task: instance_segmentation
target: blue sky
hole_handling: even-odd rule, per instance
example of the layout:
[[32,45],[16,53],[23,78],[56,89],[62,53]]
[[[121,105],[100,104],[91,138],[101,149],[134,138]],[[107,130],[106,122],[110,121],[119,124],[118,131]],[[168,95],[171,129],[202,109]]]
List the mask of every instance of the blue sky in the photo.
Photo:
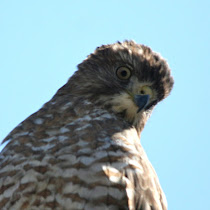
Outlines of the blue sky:
[[143,132],[141,140],[149,158],[156,170],[168,201],[169,210],[190,210],[207,209],[210,192],[210,92],[209,84],[210,72],[209,52],[210,48],[210,15],[209,11],[210,2],[206,0],[149,1],[137,0],[130,1],[120,0],[94,1],[48,0],[42,1],[38,0],[34,1],[12,1],[1,0],[0,5],[0,89],[0,140],[4,138],[14,127],[31,114],[36,111],[53,96],[57,89],[61,87],[73,73],[80,62],[98,46],[114,42],[118,40],[133,39],[137,42],[150,46],[153,50],[161,53],[167,60],[172,70],[175,81],[175,86],[170,96],[156,107]]

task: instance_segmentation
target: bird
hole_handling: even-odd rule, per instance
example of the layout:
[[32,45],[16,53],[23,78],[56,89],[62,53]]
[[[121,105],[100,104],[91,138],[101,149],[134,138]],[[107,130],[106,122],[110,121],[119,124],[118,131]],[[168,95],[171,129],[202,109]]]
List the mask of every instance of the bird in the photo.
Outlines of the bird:
[[143,148],[140,139],[142,131],[155,106],[170,94],[173,87],[174,81],[167,61],[149,47],[131,40],[118,41],[112,44],[106,44],[96,48],[94,52],[78,65],[77,69],[64,85],[55,94],[52,99],[47,102],[36,112],[27,118],[11,131],[3,141],[5,146],[0,155],[0,209],[5,210],[27,209],[32,210],[40,209],[105,210],[120,210],[124,209],[133,210],[167,210],[167,204],[166,197],[161,187],[158,177]]

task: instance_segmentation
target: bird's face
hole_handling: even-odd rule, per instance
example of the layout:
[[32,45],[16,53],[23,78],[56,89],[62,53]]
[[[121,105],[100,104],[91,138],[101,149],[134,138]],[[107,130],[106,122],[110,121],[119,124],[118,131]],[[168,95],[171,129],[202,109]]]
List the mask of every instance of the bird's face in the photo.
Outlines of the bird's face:
[[132,71],[133,72],[130,67],[123,66],[116,69],[116,76],[121,80],[129,80],[128,84],[125,88],[125,92],[138,108],[137,113],[144,109],[149,103],[155,99],[155,90],[151,87],[151,83],[146,83],[140,82],[136,76],[137,75],[132,75]]
[[143,45],[139,45],[132,41],[124,41],[126,42],[102,46],[96,49],[94,53],[88,56],[88,58],[78,65],[78,70],[68,82],[67,85],[67,91],[74,95],[82,96],[96,104],[112,111],[124,119],[131,124],[137,126],[142,130],[146,121],[155,105],[169,94],[173,85],[173,79],[170,73],[170,71],[165,60],[155,53],[149,48]]
[[[139,81],[139,80],[131,66],[130,67],[124,66],[122,66],[116,69],[116,77],[120,80],[122,80],[128,84],[124,85],[121,85],[121,91],[115,93],[113,96],[109,97],[109,99],[105,100],[105,104],[111,105],[112,110],[116,113],[122,114],[125,119],[129,122],[133,124],[136,124],[142,116],[143,115],[145,115],[145,117],[149,116],[153,106],[157,103],[157,94],[155,90],[152,86],[152,82],[147,82]],[[119,81],[118,87],[119,86],[120,86],[121,81]]]

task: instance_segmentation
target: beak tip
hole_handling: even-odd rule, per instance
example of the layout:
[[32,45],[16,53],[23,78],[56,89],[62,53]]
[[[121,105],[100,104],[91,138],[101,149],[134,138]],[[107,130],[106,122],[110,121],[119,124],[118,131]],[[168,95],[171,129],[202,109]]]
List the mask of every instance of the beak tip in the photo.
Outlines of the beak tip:
[[139,113],[141,110],[145,108],[149,101],[150,96],[148,95],[135,95],[134,97],[135,103],[138,107],[137,113]]

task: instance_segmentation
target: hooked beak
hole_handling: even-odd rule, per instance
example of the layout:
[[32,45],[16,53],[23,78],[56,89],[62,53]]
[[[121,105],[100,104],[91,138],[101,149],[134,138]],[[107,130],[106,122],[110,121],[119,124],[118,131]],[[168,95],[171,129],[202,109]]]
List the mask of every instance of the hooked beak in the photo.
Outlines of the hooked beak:
[[134,100],[135,104],[140,108],[137,110],[137,114],[138,113],[147,106],[148,102],[149,102],[150,96],[148,95],[134,95]]

